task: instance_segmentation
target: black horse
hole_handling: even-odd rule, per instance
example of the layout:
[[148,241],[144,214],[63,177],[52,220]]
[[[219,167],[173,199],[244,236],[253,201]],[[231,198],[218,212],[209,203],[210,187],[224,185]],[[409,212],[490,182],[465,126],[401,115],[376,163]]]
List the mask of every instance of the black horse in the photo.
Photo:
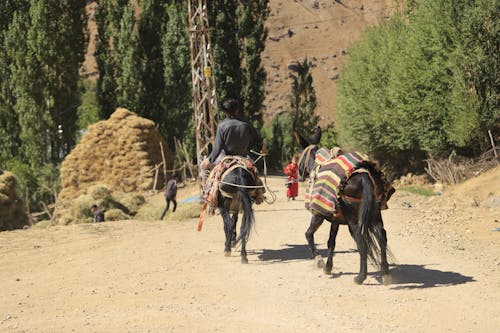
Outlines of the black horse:
[[[325,216],[313,214],[310,225],[305,234],[308,243],[319,268],[323,267],[326,274],[331,274],[333,263],[333,258],[336,237],[340,224],[347,224],[351,235],[355,241],[360,255],[360,266],[359,273],[354,279],[355,283],[362,284],[367,276],[367,262],[368,258],[381,271],[383,283],[387,285],[391,283],[391,278],[387,258],[387,238],[381,215],[379,198],[383,195],[384,184],[379,172],[373,168],[366,173],[355,173],[349,177],[341,190],[337,210],[341,212],[340,216],[329,215]],[[307,140],[296,134],[297,138],[303,149],[299,163],[299,173],[302,181],[315,169],[315,156],[318,149],[317,143],[319,142],[320,134]],[[314,234],[325,220],[331,222],[330,233],[328,243],[328,257],[326,266],[314,242]]]
[[[225,241],[225,246],[224,251],[226,256],[230,256],[231,252],[231,247],[237,245],[241,240],[241,262],[244,264],[248,263],[246,245],[255,221],[252,203],[252,195],[255,188],[255,181],[252,174],[246,169],[242,167],[236,167],[225,175],[222,179],[219,185],[218,202],[218,208],[224,223]],[[242,211],[243,213],[242,221],[240,229],[240,234],[236,238],[236,226],[238,218],[238,213]]]

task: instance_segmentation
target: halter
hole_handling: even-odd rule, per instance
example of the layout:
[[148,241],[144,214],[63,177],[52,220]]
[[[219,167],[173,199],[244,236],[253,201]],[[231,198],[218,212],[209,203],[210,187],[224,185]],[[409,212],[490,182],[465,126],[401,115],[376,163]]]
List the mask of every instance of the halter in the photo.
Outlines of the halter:
[[301,163],[304,158],[305,158],[304,167],[302,171],[299,168],[299,174],[301,179],[304,180],[304,176],[307,171],[310,175],[312,171],[313,170],[310,170],[308,161],[310,160],[312,151],[315,148],[317,148],[317,145],[313,144],[311,144],[303,150],[299,158],[298,166],[299,164],[299,167]]

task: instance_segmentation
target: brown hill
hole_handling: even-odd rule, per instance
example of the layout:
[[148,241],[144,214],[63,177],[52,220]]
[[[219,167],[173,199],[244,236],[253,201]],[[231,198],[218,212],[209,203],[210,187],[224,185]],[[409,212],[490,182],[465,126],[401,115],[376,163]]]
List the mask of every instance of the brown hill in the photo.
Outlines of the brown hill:
[[341,68],[345,63],[349,48],[360,36],[365,29],[371,26],[375,26],[388,17],[398,9],[392,0],[298,0],[292,1],[270,0],[271,13],[267,23],[269,30],[269,35],[263,57],[263,62],[268,73],[266,105],[265,112],[268,118],[274,115],[286,111],[289,105],[288,95],[290,90],[289,72],[287,68],[288,64],[302,60],[306,57],[312,62],[314,67],[312,73],[318,101],[317,113],[320,115],[322,124],[332,123],[335,110],[335,98],[337,86],[337,80],[341,74]]

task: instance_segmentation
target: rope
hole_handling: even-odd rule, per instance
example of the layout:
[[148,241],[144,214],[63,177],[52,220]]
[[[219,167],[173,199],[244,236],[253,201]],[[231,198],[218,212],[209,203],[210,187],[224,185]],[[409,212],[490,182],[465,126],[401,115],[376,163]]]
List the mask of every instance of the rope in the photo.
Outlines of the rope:
[[270,189],[270,188],[267,184],[267,167],[266,158],[267,154],[258,153],[258,152],[251,150],[251,152],[259,156],[257,159],[253,161],[255,165],[255,163],[262,158],[263,159],[264,171],[264,185],[244,185],[226,182],[221,180],[219,183],[241,188],[256,189],[261,188],[265,188],[267,192],[271,195],[272,200],[267,200],[267,197],[263,200],[268,204],[272,204],[276,201],[277,197],[276,193]]
[[304,162],[304,167],[302,171],[301,172],[299,168],[299,174],[302,180],[303,178],[304,180],[304,176],[307,171],[310,175],[312,170],[309,170],[309,164],[308,162],[311,156],[312,149],[318,146],[314,145],[310,145],[304,149],[301,154],[299,158],[298,164],[300,168],[301,161],[303,160],[304,156],[306,156],[306,158]]

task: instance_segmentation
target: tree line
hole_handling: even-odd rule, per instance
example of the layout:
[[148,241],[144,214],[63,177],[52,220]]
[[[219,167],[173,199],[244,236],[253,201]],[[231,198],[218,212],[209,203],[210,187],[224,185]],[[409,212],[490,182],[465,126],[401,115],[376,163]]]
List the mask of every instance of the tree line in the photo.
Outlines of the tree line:
[[[118,107],[125,107],[144,117],[153,120],[173,147],[173,137],[186,138],[188,146],[194,147],[194,132],[191,90],[191,75],[186,1],[138,0],[136,8],[127,0],[100,0],[95,18],[98,28],[95,54],[99,75],[96,83],[84,82],[79,72],[84,59],[88,36],[85,3],[66,0],[6,0],[0,2],[0,166],[15,172],[20,179],[22,187],[31,189],[30,200],[35,206],[52,192],[41,190],[42,184],[57,183],[58,167],[64,158],[75,145],[81,132],[90,124],[108,117]],[[261,57],[268,31],[264,24],[269,14],[268,0],[239,1],[216,0],[208,2],[215,67],[214,72],[219,100],[230,97],[241,99],[246,115],[258,128],[262,127],[262,109],[266,73],[261,63]]]
[[500,110],[499,106],[500,80],[499,63],[500,39],[499,2],[492,0],[407,0],[407,11],[391,18],[387,23],[367,31],[362,38],[350,51],[350,58],[341,75],[339,85],[336,124],[341,142],[373,153],[380,159],[401,168],[414,166],[429,156],[447,157],[453,154],[476,156],[491,147],[488,130],[499,136]]

